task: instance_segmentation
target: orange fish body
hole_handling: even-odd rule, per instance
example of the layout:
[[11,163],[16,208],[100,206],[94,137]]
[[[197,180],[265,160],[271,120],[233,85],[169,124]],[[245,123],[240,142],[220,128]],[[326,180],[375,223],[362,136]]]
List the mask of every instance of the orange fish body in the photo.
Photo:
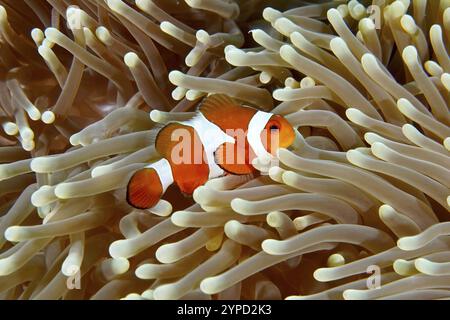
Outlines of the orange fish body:
[[259,111],[253,108],[240,105],[230,98],[224,95],[210,95],[200,107],[198,115],[187,121],[170,123],[161,129],[157,136],[155,144],[156,150],[161,154],[162,159],[134,173],[127,186],[127,201],[131,206],[141,209],[147,209],[153,207],[160,199],[169,185],[175,182],[183,193],[190,195],[198,187],[204,184],[210,179],[226,174],[248,174],[257,171],[251,164],[255,156],[274,155],[279,147],[287,147],[291,145],[294,139],[294,130],[287,120],[281,116]]

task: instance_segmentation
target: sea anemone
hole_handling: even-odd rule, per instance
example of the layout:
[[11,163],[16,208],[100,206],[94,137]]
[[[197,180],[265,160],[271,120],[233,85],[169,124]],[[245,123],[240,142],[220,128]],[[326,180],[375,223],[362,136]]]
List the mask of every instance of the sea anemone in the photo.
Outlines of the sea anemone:
[[[413,0],[333,1],[273,0],[0,0],[0,278],[0,299],[450,299],[450,170],[450,58],[450,1]],[[285,116],[296,129],[295,145],[277,152],[278,163],[254,162],[261,174],[215,178],[195,190],[192,198],[186,198],[175,188],[170,188],[164,198],[151,210],[135,210],[126,203],[125,188],[134,171],[160,158],[152,143],[162,123],[191,118],[202,99],[212,93],[226,94],[244,104]]]

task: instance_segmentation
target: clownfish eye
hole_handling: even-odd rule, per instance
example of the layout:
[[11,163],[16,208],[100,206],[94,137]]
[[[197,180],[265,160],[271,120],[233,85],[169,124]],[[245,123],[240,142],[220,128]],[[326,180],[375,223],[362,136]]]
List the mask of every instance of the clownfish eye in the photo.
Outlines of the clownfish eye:
[[279,126],[275,124],[274,124],[270,126],[269,130],[271,131],[275,131],[279,130]]

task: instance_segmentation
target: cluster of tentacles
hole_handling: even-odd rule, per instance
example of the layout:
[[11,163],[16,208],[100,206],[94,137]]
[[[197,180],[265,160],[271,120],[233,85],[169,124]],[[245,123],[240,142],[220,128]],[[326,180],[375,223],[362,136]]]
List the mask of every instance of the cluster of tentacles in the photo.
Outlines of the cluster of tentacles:
[[[450,225],[449,218],[450,154],[450,56],[450,0],[309,1],[297,0],[0,0],[0,257],[0,299],[400,299],[450,299]],[[261,176],[227,176],[211,180],[194,192],[193,199],[186,198],[174,187],[152,210],[134,210],[125,201],[125,185],[133,172],[160,157],[152,144],[160,124],[191,117],[204,97],[212,93],[224,93],[247,105],[284,115],[298,131],[294,147],[278,151],[279,164],[269,168],[257,163]]]

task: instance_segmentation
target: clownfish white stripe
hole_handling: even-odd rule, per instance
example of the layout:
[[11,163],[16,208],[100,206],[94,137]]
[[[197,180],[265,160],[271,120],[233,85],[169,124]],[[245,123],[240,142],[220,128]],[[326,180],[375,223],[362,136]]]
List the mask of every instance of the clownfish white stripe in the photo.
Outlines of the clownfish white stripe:
[[218,126],[206,119],[204,115],[200,112],[196,116],[189,120],[181,122],[184,126],[185,125],[193,127],[199,137],[205,151],[206,156],[209,168],[209,179],[215,178],[220,176],[224,174],[224,170],[217,165],[214,158],[214,153],[218,148],[220,146],[225,143],[235,143],[235,139],[228,135],[223,131]]
[[162,159],[147,166],[144,168],[151,168],[155,170],[158,175],[159,178],[162,186],[163,194],[167,189],[174,181],[174,180],[171,167],[169,161],[164,158],[162,158]]
[[257,157],[271,157],[271,155],[265,148],[262,142],[261,138],[261,134],[273,114],[261,111],[257,111],[250,121],[248,126],[247,139],[248,143]]

